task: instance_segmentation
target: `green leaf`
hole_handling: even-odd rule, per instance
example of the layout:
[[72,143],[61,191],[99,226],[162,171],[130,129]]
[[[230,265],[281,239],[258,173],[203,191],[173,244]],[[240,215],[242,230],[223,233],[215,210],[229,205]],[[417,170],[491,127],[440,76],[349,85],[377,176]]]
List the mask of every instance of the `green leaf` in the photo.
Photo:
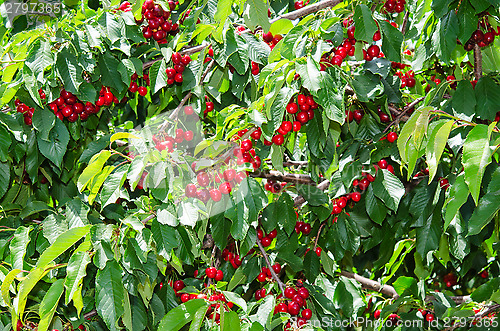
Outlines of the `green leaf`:
[[56,66],[58,74],[62,81],[65,89],[66,90],[74,94],[78,94],[78,89],[80,85],[83,81],[82,74],[83,73],[82,69],[79,65],[77,59],[75,55],[71,53],[65,48],[57,54]]
[[153,234],[153,237],[156,243],[156,249],[158,254],[169,260],[171,255],[172,250],[178,246],[178,242],[175,229],[167,225],[163,225],[159,223],[156,219],[153,219],[151,226],[151,230]]
[[456,46],[456,41],[459,31],[459,24],[458,19],[456,14],[453,10],[448,12],[445,16],[440,19],[436,28],[433,38],[434,45],[436,50],[436,54],[442,62],[448,63],[450,59],[450,55]]
[[128,170],[128,165],[123,165],[117,169],[107,177],[103,184],[102,189],[100,196],[100,200],[103,208],[112,203],[115,203],[117,199],[121,197],[123,192],[124,190],[122,189],[125,182]]
[[497,292],[500,286],[500,278],[495,278],[490,280],[484,284],[480,285],[471,295],[471,299],[476,302],[481,302],[488,301],[491,297],[493,293]]
[[31,70],[38,81],[44,81],[44,72],[47,67],[53,65],[54,61],[54,54],[51,50],[51,46],[49,41],[41,38],[32,43],[28,52],[25,63]]
[[483,228],[487,225],[500,210],[500,190],[495,192],[488,192],[480,199],[478,204],[469,220],[468,225],[469,229],[468,236],[472,235],[479,234]]
[[67,149],[68,142],[70,137],[67,129],[63,122],[59,120],[55,122],[54,128],[50,131],[47,141],[42,136],[37,134],[37,141],[39,150],[42,154],[59,168],[61,168],[62,161]]
[[374,33],[378,30],[377,26],[372,16],[371,10],[364,4],[361,4],[356,7],[353,19],[354,19],[355,29],[355,39],[360,40],[368,42],[372,42]]
[[290,20],[286,19],[279,19],[271,24],[269,31],[274,35],[278,34],[285,35],[294,27],[293,23]]
[[477,103],[476,108],[477,116],[482,119],[486,120],[490,120],[494,119],[500,103],[500,87],[491,77],[485,76],[480,79],[477,83],[474,89],[476,96]]
[[[65,296],[65,304],[68,305],[70,301],[75,299],[75,295],[80,298],[83,285],[83,279],[86,275],[86,269],[87,265],[91,262],[91,258],[89,253],[85,251],[80,251],[74,253],[68,261],[67,272],[64,285],[66,289]],[[77,307],[78,314],[80,312],[83,307]]]
[[3,302],[9,307],[11,307],[11,302],[9,292],[10,289],[13,289],[13,283],[16,277],[20,272],[21,274],[21,269],[12,269],[5,277],[2,281],[2,283],[0,287],[0,291],[2,296]]
[[96,175],[101,171],[104,165],[112,154],[109,150],[104,150],[93,156],[88,165],[81,174],[78,179],[77,186],[80,192],[82,192]]
[[464,167],[465,175],[465,181],[469,187],[472,196],[477,206],[479,197],[482,180],[486,166],[491,163],[491,159],[492,151],[490,147],[490,139],[493,127],[489,127],[483,124],[479,124],[472,129],[467,136],[463,148],[463,152],[462,163]]
[[376,180],[372,183],[375,196],[379,198],[384,202],[387,207],[394,211],[397,211],[399,204],[401,199],[405,193],[404,187],[400,180],[392,173],[385,169],[380,169],[377,173]]
[[10,167],[9,163],[0,162],[0,199],[3,197],[9,188],[10,184]]
[[[8,130],[2,125],[0,125],[0,161],[2,162],[6,162],[8,157],[8,152],[12,142],[10,134]],[[6,188],[6,186],[2,186],[0,182],[0,187]],[[0,191],[0,198],[2,197],[1,192],[1,188]]]
[[202,299],[194,299],[182,304],[171,310],[163,317],[158,327],[157,331],[176,331],[180,330],[183,326],[192,321],[197,311],[203,307],[207,307],[207,303]]
[[465,0],[466,1],[462,1],[458,9],[457,15],[459,23],[459,31],[458,38],[463,45],[469,40],[472,34],[477,28],[477,17],[474,10],[469,1]]
[[475,109],[476,105],[476,99],[475,95],[474,90],[470,81],[466,80],[462,80],[458,82],[456,91],[452,99],[452,105],[454,113],[462,118],[464,118],[459,115],[465,115],[466,117],[465,119],[471,120],[473,115],[475,115],[476,111]]
[[274,309],[275,305],[275,299],[274,295],[269,295],[264,298],[255,315],[250,316],[251,320],[257,321],[259,323],[264,327],[265,327],[272,316],[272,313]]
[[283,165],[284,151],[284,147],[282,146],[277,145],[273,144],[271,147],[271,161],[274,168],[278,171],[283,172]]
[[87,217],[90,210],[88,206],[84,204],[80,198],[75,198],[67,203],[66,204],[66,216],[68,223],[69,228],[78,227],[82,227],[89,224]]
[[452,220],[453,220],[464,203],[466,203],[469,195],[469,191],[466,183],[464,174],[462,173],[456,178],[455,182],[451,186],[449,195],[450,199],[447,204],[446,208],[445,219],[445,224],[444,228],[447,229]]
[[454,122],[453,120],[442,120],[444,121],[435,122],[431,124],[431,131],[428,138],[427,147],[426,145],[427,162],[429,169],[429,184],[433,179],[435,177],[441,156],[446,146],[448,139],[450,133],[453,126]]
[[340,308],[346,316],[352,316],[357,315],[358,310],[365,305],[362,297],[361,288],[359,284],[352,279],[341,276],[337,285],[335,289],[333,300]]
[[114,260],[109,260],[103,270],[98,270],[95,281],[95,297],[96,309],[101,318],[103,319],[109,329],[118,331],[120,329],[117,324],[118,320],[124,314],[124,286],[122,280],[122,270],[118,263]]
[[432,3],[431,7],[437,17],[441,17],[448,13],[449,9],[449,5],[451,4],[452,0],[433,0]]
[[58,305],[60,299],[64,290],[64,285],[63,287],[64,279],[57,279],[51,286],[43,298],[40,304],[39,311],[40,320],[38,326],[37,330],[42,331],[48,330],[48,328]]
[[104,86],[110,87],[114,89],[120,93],[126,89],[127,89],[127,85],[124,84],[121,78],[121,76],[118,70],[118,67],[120,63],[112,54],[111,52],[105,52],[104,54],[100,54],[98,58],[98,65],[101,75],[101,81]]
[[243,15],[246,25],[249,29],[254,30],[258,26],[262,27],[265,32],[269,31],[271,25],[269,21],[267,1],[259,0],[249,0],[246,1]]
[[266,105],[270,112],[271,121],[273,125],[272,130],[278,129],[283,121],[283,117],[285,113],[286,106],[290,101],[291,98],[296,91],[288,87],[282,87],[278,92],[275,98],[269,100],[272,102],[271,105],[267,104]]
[[315,186],[311,186],[301,185],[297,187],[297,189],[300,195],[303,196],[306,201],[310,204],[314,206],[318,206],[323,204],[328,203],[329,199],[327,194],[326,194]]
[[306,60],[302,59],[298,59],[296,63],[296,67],[297,73],[301,76],[302,85],[306,88],[312,93],[318,91],[321,87],[320,80],[323,74],[319,69],[319,65],[312,57],[308,56]]
[[315,93],[313,92],[315,99],[319,105],[323,108],[327,117],[331,120],[336,122],[342,125],[345,120],[344,90],[341,86],[340,77],[336,79],[329,75],[321,75],[319,83],[320,83],[320,89]]
[[221,330],[241,330],[240,319],[238,315],[235,311],[232,311],[226,312],[225,309],[221,317]]
[[41,139],[45,140],[49,140],[49,134],[52,129],[55,125],[56,118],[53,112],[49,111],[43,108],[42,110],[34,112],[32,119],[33,127],[37,130],[39,135]]
[[373,74],[377,74],[384,78],[386,78],[388,75],[391,69],[391,63],[389,60],[382,58],[376,58],[372,60],[365,62],[363,68],[373,73]]
[[152,93],[153,94],[160,90],[161,89],[167,86],[167,82],[168,78],[166,72],[166,62],[163,60],[154,63],[149,70],[150,80],[150,86]]
[[231,14],[232,10],[232,5],[233,1],[231,0],[223,0],[221,1],[217,1],[217,10],[214,16],[215,21],[218,22],[225,22],[226,18]]
[[305,255],[303,264],[304,266],[304,272],[307,278],[311,280],[311,282],[315,282],[314,281],[318,276],[320,272],[320,260],[315,251],[311,249],[306,255]]
[[37,262],[36,267],[40,268],[44,268],[51,262],[81,239],[83,237],[90,231],[91,225],[88,226],[69,229],[69,230],[59,236],[51,246],[50,246],[42,253]]
[[24,270],[24,258],[26,254],[26,249],[30,241],[29,231],[31,231],[31,227],[20,226],[16,230],[12,239],[9,246],[11,259],[12,269],[19,269]]
[[380,225],[385,220],[387,213],[387,209],[383,203],[374,195],[373,189],[373,185],[369,185],[367,191],[365,198],[366,202],[366,210],[371,220]]
[[[401,32],[397,28],[393,27],[390,23],[380,19],[379,24],[382,35],[382,51],[387,59],[387,60],[397,62],[401,62],[401,49],[403,41],[403,36]],[[358,27],[356,24],[356,31]]]
[[437,250],[439,247],[440,238],[442,233],[442,223],[441,214],[439,210],[435,210],[433,214],[425,221],[423,226],[416,229],[416,251],[421,255],[424,260],[427,259],[427,253],[431,251]]
[[[199,331],[202,326],[205,319],[208,308],[206,305],[201,307],[196,311],[196,312],[193,318],[193,320],[190,326],[189,331]],[[221,316],[221,323],[223,323],[223,316]],[[221,313],[224,315],[223,311]]]
[[29,202],[28,202],[19,215],[20,218],[25,218],[34,214],[38,213],[42,211],[53,211],[45,202],[39,201],[31,201]]

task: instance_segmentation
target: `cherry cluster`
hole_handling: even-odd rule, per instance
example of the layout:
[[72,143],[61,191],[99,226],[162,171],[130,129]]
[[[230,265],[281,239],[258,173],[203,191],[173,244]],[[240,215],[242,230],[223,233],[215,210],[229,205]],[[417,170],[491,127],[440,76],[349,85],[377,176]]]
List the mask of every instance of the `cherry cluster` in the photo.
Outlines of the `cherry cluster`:
[[353,111],[349,110],[346,109],[346,117],[349,123],[350,123],[354,120],[359,124],[360,122],[364,116],[364,111],[360,109],[357,109]]
[[[262,271],[258,274],[257,279],[260,282],[264,282],[268,281],[272,279],[272,275],[270,269],[266,267],[262,267],[261,270]],[[273,271],[277,274],[279,274],[280,273],[282,268],[280,264],[277,261],[272,267]],[[257,292],[256,294],[256,298],[258,301],[257,296]],[[263,297],[266,295],[262,296]]]
[[432,313],[427,311],[427,310],[419,308],[418,310],[422,316],[428,322],[432,322],[435,318],[435,317]]
[[275,229],[270,232],[266,235],[266,233],[261,229],[257,229],[257,236],[259,240],[260,240],[263,247],[267,247],[271,245],[273,239],[276,238],[277,234],[277,230]]
[[[237,165],[242,165],[245,163],[250,163],[255,171],[261,167],[261,160],[259,156],[257,156],[254,147],[254,145],[251,139],[240,139],[248,132],[248,128],[238,131],[237,136],[234,136],[232,140],[239,143],[239,148],[235,148],[233,151],[233,155],[238,159],[236,161]],[[250,134],[250,138],[256,140],[260,139],[262,131],[258,128]]]
[[224,276],[223,271],[218,269],[214,267],[209,267],[205,269],[205,273],[208,278],[213,279],[216,281],[222,281]]
[[273,180],[267,180],[266,185],[265,183],[264,188],[265,190],[275,194],[279,193],[283,190],[287,183],[285,182],[280,183]]
[[443,280],[446,286],[447,287],[451,287],[457,284],[458,277],[457,279],[457,277],[454,273],[450,272],[451,273],[446,274],[443,276]]
[[[85,105],[74,95],[63,88],[60,92],[60,97],[48,104],[49,107],[60,120],[66,119],[70,122],[76,122],[79,117],[83,121],[87,120],[90,115],[97,114],[100,110],[100,106],[104,105],[98,102],[95,105],[90,102],[86,102]],[[117,98],[111,93],[103,93],[104,87],[101,90],[101,94],[105,96],[98,98],[102,98],[106,100],[106,104],[107,106],[110,99],[109,105],[114,102],[118,103]]]
[[213,59],[214,53],[214,52],[211,46],[210,46],[208,50],[207,55],[205,58],[204,63],[208,63],[209,62]]
[[[228,169],[223,172],[223,174],[217,173],[210,174],[204,171],[197,172],[197,183],[201,188],[199,191],[195,184],[191,183],[186,186],[185,191],[186,198],[197,198],[206,204],[211,198],[215,203],[221,200],[223,195],[229,195],[235,185],[240,183],[247,176],[245,172],[237,172],[233,169]],[[214,186],[209,190],[206,188],[210,185]],[[217,184],[219,184],[217,189]]]
[[[360,180],[356,179],[353,182],[353,186],[358,188],[362,191],[365,191],[367,189],[371,182],[375,181],[375,176],[373,176],[369,173],[365,172],[362,172],[362,176],[365,177]],[[388,163],[385,159],[381,159],[381,160],[377,162],[377,165],[374,165],[375,171],[376,173],[380,167],[380,169],[385,169],[394,174],[394,169],[392,165],[388,164]],[[351,198],[353,198],[353,201],[357,202],[355,198],[354,200],[354,195],[351,195]],[[355,193],[360,193],[358,192],[352,192]]]
[[[136,73],[134,73],[131,77],[131,81],[130,85],[128,89],[131,93],[136,93],[137,91],[139,95],[144,96],[147,94],[147,87],[143,86],[139,86],[137,82],[136,82],[138,78],[138,74]],[[147,85],[149,85],[149,79],[148,75],[144,75],[144,79],[145,79]]]
[[304,235],[309,235],[312,229],[310,223],[306,223],[302,221],[297,221],[294,230],[295,228],[295,232],[298,234],[302,233]]
[[288,133],[300,131],[301,127],[314,118],[315,114],[314,110],[318,109],[319,105],[315,101],[313,97],[309,95],[307,96],[301,93],[297,95],[296,101],[293,97],[286,107],[287,114],[295,115],[293,123],[290,121],[284,120],[276,132],[271,141],[264,140],[264,144],[268,146],[273,144],[278,145],[283,145],[285,137]]
[[406,0],[387,0],[384,5],[384,9],[389,13],[399,13],[403,12],[405,8]]
[[[321,256],[322,248],[320,247],[316,247],[315,252],[318,257],[320,257]],[[310,248],[307,248],[304,254],[305,256],[310,250]],[[335,219],[334,222],[336,221]]]
[[406,87],[411,88],[415,87],[416,83],[416,79],[414,77],[414,72],[411,70],[410,70],[405,73],[401,71],[396,71],[394,75],[399,77],[401,80],[401,84],[400,88],[402,89]]
[[274,35],[270,32],[266,32],[268,33],[263,33],[263,40],[270,46],[271,50],[275,47],[275,46],[283,37],[279,34]]
[[173,86],[174,82],[179,84],[183,82],[183,73],[186,66],[192,61],[189,55],[182,56],[180,53],[176,52],[177,53],[173,53],[171,59],[174,65],[166,69],[166,73],[168,78],[166,83]]
[[146,18],[148,24],[142,27],[143,36],[147,39],[151,39],[152,38],[160,44],[167,43],[166,39],[168,35],[175,35],[179,31],[179,27],[177,23],[173,23],[169,18],[170,16],[170,12],[174,10],[176,6],[176,3],[172,1],[168,1],[169,7],[167,11],[163,9],[160,4],[155,4],[154,0],[146,0],[142,6],[142,15],[141,19],[136,21],[137,25],[142,25],[142,24]]
[[474,47],[475,44],[482,48],[486,47],[490,45],[494,42],[495,36],[500,35],[500,28],[496,31],[490,26],[488,21],[486,19],[485,27],[487,30],[487,32],[483,32],[480,27],[475,31],[474,31],[469,40],[465,43],[464,48],[467,51],[471,51]]
[[17,112],[18,112],[22,113],[24,117],[24,121],[26,125],[32,125],[32,117],[34,113],[35,109],[32,107],[30,107],[23,103],[18,99],[16,99],[14,103],[16,107]]
[[225,261],[230,262],[234,269],[237,269],[242,263],[239,254],[236,254],[232,252],[227,248],[225,248],[222,252],[222,257],[224,260]]
[[[347,30],[347,38],[337,47],[332,49],[330,53],[323,56],[320,60],[320,70],[323,71],[326,69],[326,66],[336,65],[341,66],[344,59],[348,56],[354,56],[355,50],[355,45],[356,41],[354,38],[354,33],[355,29],[353,24]],[[344,28],[352,21],[346,20],[344,23]],[[332,43],[332,40],[326,40],[327,42]]]
[[[306,324],[308,320],[312,319],[312,311],[307,308],[307,300],[310,296],[309,292],[299,281],[297,287],[291,286],[287,286],[284,291],[284,297],[280,294],[277,298],[280,302],[275,306],[274,313],[275,314],[282,312],[283,313],[287,313],[292,316],[296,316],[301,315],[296,320],[296,327],[301,327]],[[285,330],[292,330],[294,326],[292,321],[288,321],[285,327]]]

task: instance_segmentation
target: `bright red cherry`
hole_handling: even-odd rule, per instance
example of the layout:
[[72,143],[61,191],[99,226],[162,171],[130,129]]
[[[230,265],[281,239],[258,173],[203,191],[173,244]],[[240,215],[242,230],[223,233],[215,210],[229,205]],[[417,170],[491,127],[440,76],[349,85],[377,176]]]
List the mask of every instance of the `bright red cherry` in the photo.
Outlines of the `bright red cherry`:
[[390,132],[387,136],[387,140],[391,143],[395,142],[397,140],[398,136],[396,132]]
[[221,270],[217,270],[216,275],[215,277],[214,277],[216,281],[222,281],[224,276],[223,271]]
[[263,237],[265,238],[262,238],[261,242],[263,247],[267,247],[271,245],[272,240],[268,237]]
[[379,168],[383,169],[387,169],[388,164],[386,160],[385,159],[381,159],[383,160],[378,161],[377,166],[378,164]]
[[209,191],[211,199],[216,202],[220,201],[222,196],[220,190],[216,189],[212,189]]
[[304,309],[301,313],[302,318],[306,319],[307,320],[311,319],[312,317],[312,311],[309,309]]
[[210,268],[206,268],[205,272],[207,277],[210,278],[215,278],[217,273],[217,269],[214,267],[208,267]]
[[183,289],[185,286],[184,282],[182,280],[178,280],[173,283],[173,288],[175,291],[179,291]]

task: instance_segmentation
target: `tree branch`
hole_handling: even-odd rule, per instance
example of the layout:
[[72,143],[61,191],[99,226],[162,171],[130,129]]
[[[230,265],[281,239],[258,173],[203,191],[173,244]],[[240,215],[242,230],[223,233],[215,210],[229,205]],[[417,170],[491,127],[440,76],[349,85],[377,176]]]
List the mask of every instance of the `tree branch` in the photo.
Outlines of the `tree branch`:
[[272,277],[277,283],[279,288],[283,295],[284,297],[284,284],[274,271],[271,264],[268,256],[259,239],[257,238],[256,242],[262,254],[271,273]]
[[404,36],[407,28],[409,16],[409,10],[406,10],[406,11],[403,21],[401,29],[401,32]]
[[482,76],[482,55],[480,46],[478,44],[474,44],[474,75],[476,80],[479,80]]
[[403,108],[403,110],[399,112],[400,111],[392,106],[388,106],[392,113],[397,114],[398,114],[394,120],[387,126],[383,132],[384,133],[388,132],[389,129],[394,125],[398,125],[401,120],[406,114],[409,110],[413,108],[419,103],[425,99],[425,97],[422,97],[415,100]]
[[[316,186],[316,188],[322,191],[323,191],[329,188],[330,182],[329,180],[324,180]],[[297,196],[294,200],[294,205],[295,207],[299,207],[300,206],[306,202],[305,198],[302,196]]]
[[364,288],[368,289],[384,294],[398,300],[399,296],[393,287],[389,285],[384,285],[378,282],[356,274],[342,270],[340,274],[345,277],[353,279],[360,283]]
[[264,171],[254,172],[250,174],[251,177],[258,178],[264,178],[270,180],[277,180],[283,182],[291,182],[308,185],[317,185],[317,183],[311,179],[309,175],[300,174],[286,173],[280,173],[282,172],[271,170],[273,171]]

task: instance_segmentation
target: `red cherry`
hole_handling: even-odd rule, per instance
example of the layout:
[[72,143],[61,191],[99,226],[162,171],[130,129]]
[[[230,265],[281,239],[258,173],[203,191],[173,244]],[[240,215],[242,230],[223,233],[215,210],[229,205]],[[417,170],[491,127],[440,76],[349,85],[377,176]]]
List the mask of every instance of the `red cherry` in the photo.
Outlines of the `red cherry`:
[[282,145],[284,142],[284,136],[282,134],[278,134],[274,136],[273,135],[272,142],[277,145]]
[[186,197],[191,197],[193,198],[197,196],[197,187],[193,184],[188,184],[185,189],[185,193]]
[[376,310],[374,313],[374,317],[375,319],[379,319],[381,314],[381,310]]
[[309,117],[307,113],[308,112],[302,111],[297,114],[297,120],[302,124],[304,124],[308,122],[309,121]]
[[305,235],[311,234],[310,233],[312,229],[310,223],[304,223],[301,228],[302,233]]
[[183,81],[183,77],[182,73],[178,73],[175,75],[175,79],[174,77],[175,82],[180,83],[184,82]]
[[380,49],[378,45],[372,45],[368,48],[367,52],[369,56],[370,55],[373,58],[378,57],[379,53],[380,53]]
[[296,315],[298,315],[300,311],[300,307],[296,302],[292,301],[291,300],[288,304],[288,313],[293,316]]
[[298,105],[295,103],[289,103],[286,107],[286,111],[291,114],[293,114],[297,113],[298,109]]
[[354,39],[355,26],[353,25],[351,25],[347,30],[347,34],[349,39]]
[[307,299],[309,296],[309,292],[305,287],[301,287],[297,292],[302,298]]
[[279,274],[280,273],[282,268],[280,264],[277,261],[272,267],[273,271],[277,274]]
[[270,232],[269,232],[268,236],[271,240],[272,239],[276,238],[277,234],[277,230],[275,229],[273,230]]
[[232,189],[231,184],[228,182],[224,182],[219,185],[219,189],[221,192],[221,193],[226,195],[230,193]]
[[183,302],[184,303],[190,300],[190,295],[188,293],[185,293],[181,294],[181,298],[180,296],[181,302]]
[[220,190],[216,189],[212,189],[208,192],[210,192],[210,196],[212,200],[216,202],[220,201],[222,196]]
[[185,140],[187,141],[191,141],[192,140],[194,135],[193,131],[190,130],[183,133],[185,134],[183,135]]
[[210,267],[205,269],[206,276],[209,278],[215,278],[217,273],[217,269],[214,267]]
[[425,317],[426,321],[431,322],[434,320],[434,315],[432,314],[427,314]]
[[381,159],[383,160],[378,161],[377,166],[378,164],[379,168],[383,169],[387,169],[388,164],[386,160],[385,159]]
[[379,30],[378,30],[374,33],[373,37],[373,41],[379,41],[381,38],[381,34]]
[[147,94],[147,88],[143,86],[139,86],[138,89],[138,91],[139,95],[144,96]]
[[444,178],[442,179],[441,179],[439,183],[441,188],[446,190],[450,185],[449,186],[449,182],[448,179]]
[[210,179],[207,173],[203,171],[199,173],[198,173],[197,177],[197,181],[200,186],[205,187],[209,185]]
[[186,55],[182,57],[181,62],[184,66],[187,66],[191,61],[191,59],[189,55]]
[[293,131],[296,132],[300,131],[301,127],[301,123],[297,121],[294,121],[293,124]]
[[173,53],[171,59],[172,57],[172,62],[175,64],[180,64],[182,60],[182,55],[180,53],[176,52],[177,53]]
[[184,282],[182,280],[178,280],[173,283],[173,288],[175,291],[179,291],[183,289],[185,286]]
[[301,313],[302,318],[306,319],[307,320],[311,319],[312,317],[312,311],[309,309],[304,309]]
[[306,98],[303,94],[299,94],[297,97],[297,102],[299,106],[306,104]]
[[252,149],[253,145],[252,141],[250,139],[246,139],[242,141],[240,146],[242,151],[242,152],[246,152]]
[[317,247],[315,251],[316,255],[319,257],[320,257],[322,250],[320,247]]
[[279,303],[276,307],[276,311],[278,312],[282,312],[287,313],[288,311],[288,307],[286,303],[284,302]]
[[217,270],[215,278],[216,281],[222,281],[224,276],[223,271],[221,270]]
[[398,136],[396,132],[390,132],[387,136],[387,140],[391,143],[392,143],[397,140]]
[[263,273],[262,272],[258,274],[257,279],[259,282],[263,282],[266,281],[267,276]]
[[263,237],[265,238],[262,238],[261,242],[263,247],[267,247],[271,245],[272,240],[268,237]]

